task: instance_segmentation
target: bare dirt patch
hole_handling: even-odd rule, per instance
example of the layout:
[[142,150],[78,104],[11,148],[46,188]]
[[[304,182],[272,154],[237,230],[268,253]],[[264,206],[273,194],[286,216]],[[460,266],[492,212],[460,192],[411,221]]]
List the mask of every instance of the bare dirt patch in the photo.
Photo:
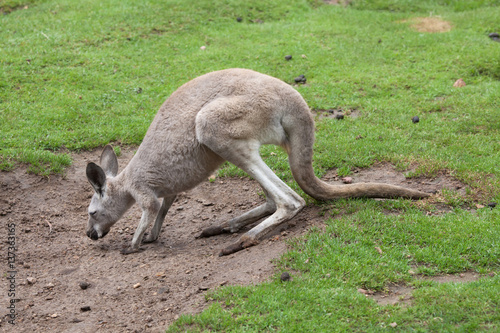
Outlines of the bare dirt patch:
[[324,3],[330,5],[340,5],[346,7],[351,3],[352,3],[352,0],[323,0]]
[[387,287],[385,291],[381,292],[369,293],[365,295],[371,298],[377,302],[377,304],[384,306],[390,305],[401,304],[409,304],[412,296],[411,297],[412,292],[412,288],[408,286],[395,284],[392,284]]
[[440,283],[464,283],[477,281],[481,277],[479,273],[471,271],[467,271],[459,274],[452,274],[442,275],[436,276],[422,277],[422,279],[427,280],[429,280]]
[[0,15],[5,15],[9,14],[14,11],[18,10],[23,9],[25,10],[29,8],[29,2],[26,4],[17,5],[6,3],[2,2],[0,2]]
[[[361,290],[367,297],[371,298],[381,306],[394,305],[398,304],[401,305],[411,305],[412,293],[414,288],[405,285],[395,284],[391,284],[384,291],[378,292],[374,292]],[[419,277],[423,280],[433,281],[439,283],[467,283],[476,281],[480,279],[481,275],[476,272],[468,271],[458,274],[453,274],[434,276],[425,276]]]
[[[161,331],[181,314],[200,312],[207,304],[204,296],[207,291],[225,285],[245,285],[261,283],[276,273],[273,262],[287,249],[284,240],[301,235],[311,226],[323,226],[324,220],[317,206],[308,206],[295,218],[279,228],[259,245],[226,257],[218,257],[219,251],[234,242],[239,235],[221,235],[206,239],[195,239],[201,229],[242,213],[264,202],[260,188],[256,182],[245,178],[218,178],[180,195],[170,210],[158,243],[143,245],[145,251],[127,256],[121,255],[119,250],[129,244],[141,215],[137,207],[132,208],[104,239],[93,241],[86,236],[87,208],[92,192],[84,173],[87,162],[97,160],[101,150],[73,155],[74,164],[68,169],[64,177],[58,176],[43,177],[26,174],[25,169],[19,168],[12,172],[0,172],[0,253],[7,254],[7,223],[15,223],[16,243],[16,288],[17,331],[94,332],[99,331],[108,332]],[[355,170],[353,181],[380,181],[430,191],[436,191],[454,182],[444,177],[440,180],[407,180],[389,164],[379,164],[368,170]],[[8,282],[3,278],[0,283],[1,292],[0,329],[7,332],[12,328],[7,322]],[[135,152],[130,148],[123,148],[119,161],[123,168]],[[325,177],[335,183],[334,170]],[[85,282],[88,288],[79,287]]]
[[409,22],[411,27],[415,30],[419,32],[434,33],[441,33],[451,31],[452,27],[451,23],[442,19],[438,17],[418,17],[407,20],[401,21],[404,23]]
[[333,109],[323,110],[324,109],[313,110],[313,114],[315,115],[315,120],[317,121],[326,118],[331,118],[341,120],[348,117],[355,119],[361,116],[361,111],[357,109],[349,109],[335,108],[331,108]]
[[[9,173],[0,173],[1,187],[0,208],[0,253],[7,253],[7,223],[15,223],[17,240],[16,276],[17,288],[17,331],[96,332],[161,331],[181,314],[200,312],[206,305],[204,295],[209,290],[225,285],[243,285],[256,284],[270,278],[276,270],[273,261],[286,251],[285,239],[300,235],[311,225],[323,223],[317,207],[308,207],[293,220],[277,230],[259,245],[226,257],[218,257],[219,251],[234,242],[239,235],[222,235],[204,239],[195,238],[203,228],[242,213],[264,202],[258,183],[248,179],[226,178],[204,183],[192,191],[181,194],[171,208],[158,243],[144,245],[145,251],[127,256],[120,255],[119,250],[129,244],[141,215],[140,210],[134,206],[103,240],[93,241],[86,236],[87,208],[92,192],[84,173],[86,162],[98,160],[101,151],[73,155],[74,163],[67,171],[65,177],[58,176],[42,177],[28,174],[21,168]],[[9,303],[7,281],[3,278],[0,283],[1,293],[0,329],[8,331],[11,327],[7,322],[5,305]],[[125,165],[134,153],[131,149],[122,149],[123,154],[119,159],[121,166]],[[90,284],[85,290],[80,287],[81,281]]]

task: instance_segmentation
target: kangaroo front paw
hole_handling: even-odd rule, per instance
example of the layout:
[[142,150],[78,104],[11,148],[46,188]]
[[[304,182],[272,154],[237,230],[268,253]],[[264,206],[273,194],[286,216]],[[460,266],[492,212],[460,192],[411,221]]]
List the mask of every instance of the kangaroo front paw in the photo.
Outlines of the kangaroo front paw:
[[146,244],[155,242],[159,238],[154,238],[152,234],[146,233],[145,233],[142,240],[142,243]]
[[239,241],[229,246],[222,250],[219,254],[219,256],[223,256],[232,254],[240,251],[244,249],[258,244],[259,242],[258,240],[253,238],[249,237],[242,236]]
[[121,254],[126,255],[139,252],[141,252],[145,249],[139,248],[128,247],[123,249],[120,252]]

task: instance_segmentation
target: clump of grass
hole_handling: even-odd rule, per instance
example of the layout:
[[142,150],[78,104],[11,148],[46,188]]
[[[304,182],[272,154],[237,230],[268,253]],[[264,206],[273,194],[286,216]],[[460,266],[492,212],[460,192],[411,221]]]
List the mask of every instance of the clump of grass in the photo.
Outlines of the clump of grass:
[[19,149],[17,150],[11,150],[3,151],[3,153],[0,157],[0,170],[5,171],[10,171],[15,168],[17,164],[22,163],[28,166],[27,171],[31,173],[38,174],[45,176],[52,174],[62,173],[71,163],[71,157],[67,154],[54,154],[48,151],[40,152],[29,149]]

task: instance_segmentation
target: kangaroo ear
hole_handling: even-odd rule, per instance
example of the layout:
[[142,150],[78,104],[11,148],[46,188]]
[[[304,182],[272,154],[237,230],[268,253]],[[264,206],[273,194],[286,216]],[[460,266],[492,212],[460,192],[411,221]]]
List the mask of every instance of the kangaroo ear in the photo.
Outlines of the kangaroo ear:
[[96,164],[92,162],[89,162],[86,169],[86,174],[88,179],[90,183],[93,187],[96,193],[100,195],[104,194],[103,193],[104,187],[106,183],[106,175],[101,167],[100,167]]
[[116,175],[118,171],[118,164],[117,157],[113,149],[110,145],[107,145],[104,149],[101,155],[100,162],[100,164],[105,172],[105,174],[111,177],[117,176]]

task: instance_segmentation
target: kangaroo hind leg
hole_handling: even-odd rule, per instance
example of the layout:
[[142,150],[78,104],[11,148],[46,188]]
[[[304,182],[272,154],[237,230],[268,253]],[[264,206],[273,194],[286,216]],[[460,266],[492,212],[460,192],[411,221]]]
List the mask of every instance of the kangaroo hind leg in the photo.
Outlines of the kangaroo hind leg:
[[274,227],[294,217],[305,205],[305,201],[281,180],[264,162],[259,153],[259,149],[262,144],[271,144],[282,145],[287,139],[285,131],[280,121],[279,100],[274,104],[270,102],[269,96],[265,94],[255,94],[250,97],[243,95],[217,99],[204,107],[198,114],[196,120],[196,134],[199,142],[205,145],[221,157],[239,167],[260,183],[269,199],[265,204],[213,230],[219,232],[230,231],[231,227],[235,230],[258,219],[267,216],[265,219],[242,236],[239,241],[221,252],[222,255],[233,253],[247,247],[257,244],[264,235]]
[[264,189],[266,196],[266,203],[263,204],[243,214],[221,224],[204,229],[198,238],[209,237],[220,234],[225,233],[233,233],[237,232],[242,228],[247,225],[257,221],[264,217],[268,216],[276,211],[276,206],[274,202]]
[[[259,182],[272,203],[273,212],[265,219],[246,233],[235,243],[221,251],[220,255],[227,255],[257,244],[271,230],[278,225],[294,217],[305,205],[305,201],[289,187],[278,177],[274,173],[265,163],[262,159],[259,153],[259,142],[242,140],[235,140],[222,149],[218,149],[218,147],[209,147],[221,156],[242,169]],[[256,217],[256,212],[264,212],[269,213],[270,210],[265,210],[265,203],[263,208],[259,207],[236,219],[237,223],[233,222],[233,226],[238,226],[255,221],[255,218],[246,220],[248,216]]]

